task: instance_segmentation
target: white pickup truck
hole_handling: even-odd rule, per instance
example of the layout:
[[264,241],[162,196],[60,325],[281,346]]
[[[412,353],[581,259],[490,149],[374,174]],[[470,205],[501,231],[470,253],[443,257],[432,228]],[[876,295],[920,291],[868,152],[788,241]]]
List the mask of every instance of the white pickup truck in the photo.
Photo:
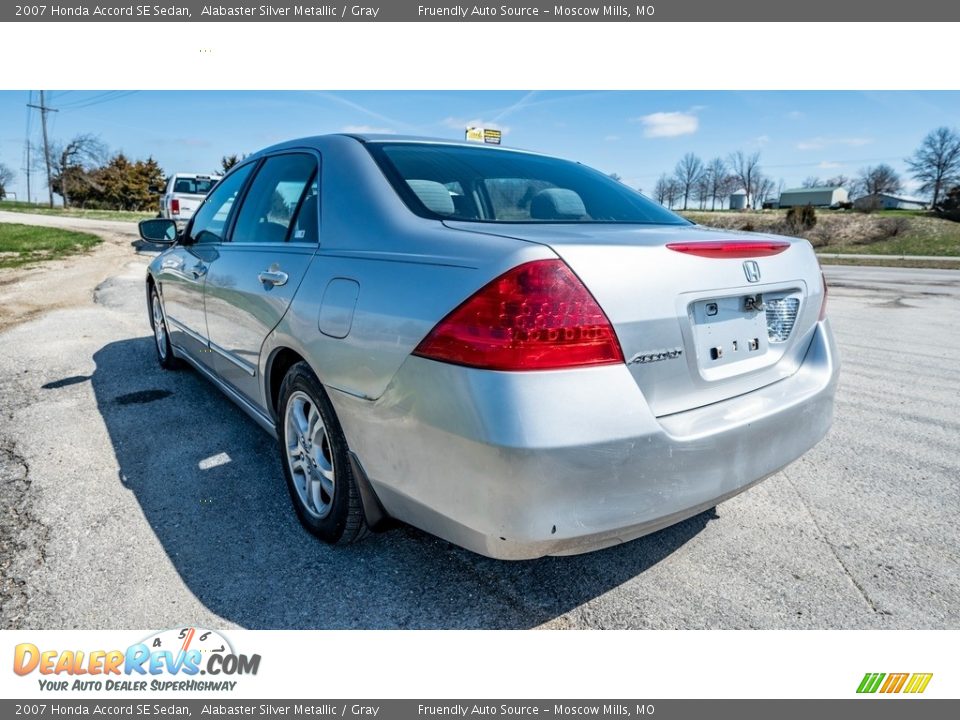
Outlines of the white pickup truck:
[[179,228],[185,225],[221,176],[214,174],[186,173],[176,173],[167,179],[164,193],[160,200],[160,217],[171,219],[175,221]]

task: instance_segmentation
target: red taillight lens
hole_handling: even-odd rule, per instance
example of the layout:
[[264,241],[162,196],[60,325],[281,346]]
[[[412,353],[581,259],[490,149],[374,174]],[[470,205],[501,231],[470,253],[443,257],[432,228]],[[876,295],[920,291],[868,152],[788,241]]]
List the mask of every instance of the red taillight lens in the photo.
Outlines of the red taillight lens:
[[512,269],[484,286],[441,321],[416,348],[413,354],[440,361],[493,370],[542,370],[622,363],[623,354],[611,323],[587,289],[561,260],[542,260],[527,263]]
[[170,199],[170,209],[171,213],[178,214],[180,213],[180,204],[178,199]]
[[781,253],[790,247],[790,243],[783,241],[707,241],[668,243],[666,247],[674,251],[710,258],[728,258],[733,259],[768,256]]
[[828,287],[823,273],[821,270],[821,276],[823,293],[819,317],[819,321],[823,321],[826,317],[828,293]]

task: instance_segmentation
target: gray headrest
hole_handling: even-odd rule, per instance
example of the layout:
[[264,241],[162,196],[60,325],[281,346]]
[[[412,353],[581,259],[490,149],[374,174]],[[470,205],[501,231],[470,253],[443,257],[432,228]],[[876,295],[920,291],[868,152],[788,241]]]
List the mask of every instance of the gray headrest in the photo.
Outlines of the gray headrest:
[[444,185],[438,182],[426,180],[411,179],[406,181],[421,202],[432,212],[442,215],[453,215],[455,211],[454,203],[449,191]]
[[578,219],[586,215],[585,206],[580,196],[573,190],[561,188],[550,188],[538,192],[532,199],[530,209],[530,216],[535,219],[559,220]]

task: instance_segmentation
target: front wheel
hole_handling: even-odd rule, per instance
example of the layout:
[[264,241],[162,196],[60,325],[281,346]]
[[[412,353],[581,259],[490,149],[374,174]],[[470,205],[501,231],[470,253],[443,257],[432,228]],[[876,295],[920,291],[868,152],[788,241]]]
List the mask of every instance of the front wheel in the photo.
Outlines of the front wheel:
[[349,460],[347,443],[326,392],[305,361],[291,366],[280,388],[278,407],[277,430],[284,473],[292,501],[300,521],[306,529],[327,543],[350,543],[363,537],[367,530],[359,493]]
[[155,339],[155,347],[159,364],[163,368],[169,370],[180,368],[179,362],[173,353],[169,338],[169,334],[159,294],[155,286],[151,288],[150,305],[151,313],[150,317]]

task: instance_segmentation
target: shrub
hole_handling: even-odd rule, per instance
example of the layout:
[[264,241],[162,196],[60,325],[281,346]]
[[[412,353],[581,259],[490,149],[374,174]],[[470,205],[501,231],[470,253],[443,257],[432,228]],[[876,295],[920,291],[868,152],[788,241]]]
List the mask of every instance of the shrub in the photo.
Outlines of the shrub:
[[937,205],[934,209],[939,216],[956,222],[960,222],[960,186],[956,186],[949,190],[941,201]]
[[815,227],[817,220],[816,213],[811,204],[799,207],[795,206],[789,209],[786,216],[786,223],[789,230],[795,233],[800,233],[808,231]]

